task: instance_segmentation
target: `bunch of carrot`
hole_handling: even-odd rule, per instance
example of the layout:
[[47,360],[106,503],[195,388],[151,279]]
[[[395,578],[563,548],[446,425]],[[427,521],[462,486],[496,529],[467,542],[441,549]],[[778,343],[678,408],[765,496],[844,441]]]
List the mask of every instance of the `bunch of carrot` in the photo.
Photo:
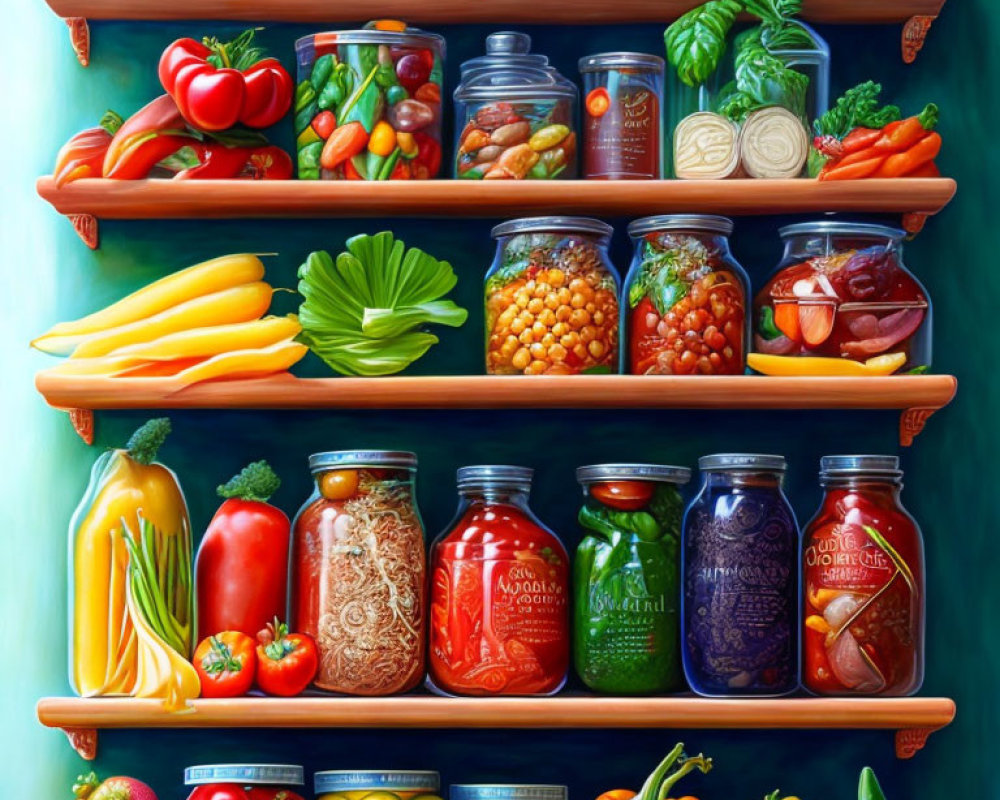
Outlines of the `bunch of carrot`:
[[818,176],[820,181],[848,180],[870,178],[938,177],[940,173],[934,161],[941,149],[942,141],[940,134],[932,130],[938,121],[938,107],[929,103],[921,114],[892,122],[879,129],[856,127],[839,143],[837,154],[826,162]]

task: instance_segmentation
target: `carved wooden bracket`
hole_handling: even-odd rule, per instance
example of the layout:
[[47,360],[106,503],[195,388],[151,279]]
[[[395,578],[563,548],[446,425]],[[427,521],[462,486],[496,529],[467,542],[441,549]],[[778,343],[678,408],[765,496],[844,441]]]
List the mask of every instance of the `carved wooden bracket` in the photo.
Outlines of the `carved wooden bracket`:
[[903,410],[900,421],[900,441],[902,446],[911,446],[916,436],[922,432],[926,423],[930,416],[939,409],[933,408],[922,407]]
[[907,759],[911,758],[920,750],[925,746],[928,738],[935,729],[931,728],[914,728],[895,731],[895,749],[897,757],[901,759]]
[[90,61],[90,33],[89,26],[86,19],[82,17],[69,17],[64,20],[69,29],[71,43],[80,64],[85,67],[89,65]]
[[94,440],[94,411],[87,409],[77,409],[69,409],[69,417],[74,429],[87,445],[92,445]]
[[97,249],[99,241],[98,223],[96,217],[90,214],[70,214],[66,215],[77,233],[86,245],[91,249]]
[[97,754],[97,730],[85,728],[62,728],[67,737],[71,745],[80,756],[86,760],[91,761],[95,759]]
[[914,236],[922,231],[929,216],[929,214],[921,212],[911,212],[903,215],[902,220],[902,225],[905,231],[912,236]]
[[915,15],[905,22],[902,33],[902,56],[905,63],[909,64],[913,63],[924,44],[927,33],[936,17],[924,15]]

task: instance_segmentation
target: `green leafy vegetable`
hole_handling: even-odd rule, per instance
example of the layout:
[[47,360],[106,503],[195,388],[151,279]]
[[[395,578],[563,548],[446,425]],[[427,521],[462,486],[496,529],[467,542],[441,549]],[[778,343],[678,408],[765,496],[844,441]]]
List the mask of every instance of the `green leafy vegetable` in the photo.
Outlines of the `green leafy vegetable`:
[[265,459],[248,465],[237,475],[232,478],[225,484],[217,487],[217,494],[224,498],[235,498],[265,502],[276,493],[280,485],[281,481]]
[[457,278],[450,264],[436,259],[416,248],[407,248],[388,231],[373,236],[359,235],[347,240],[347,251],[340,253],[335,260],[325,251],[312,252],[299,270],[299,291],[305,299],[298,313],[303,330],[299,338],[333,369],[341,374],[371,376],[397,373],[423,355],[438,339],[434,335],[416,330],[420,325],[434,323],[460,328],[469,314],[450,300],[439,299],[455,286]]
[[815,121],[814,129],[817,136],[833,136],[841,140],[852,130],[859,127],[878,129],[901,118],[900,109],[894,105],[880,106],[878,98],[882,88],[880,84],[868,81],[846,91],[836,102],[834,106]]
[[710,0],[704,4],[685,13],[666,29],[664,36],[667,58],[683,82],[692,87],[698,86],[714,73],[725,51],[727,36],[737,16],[743,8],[738,0]]
[[171,425],[169,417],[151,419],[135,431],[129,440],[125,448],[132,459],[140,464],[147,465],[151,464],[155,459],[159,449],[171,431]]

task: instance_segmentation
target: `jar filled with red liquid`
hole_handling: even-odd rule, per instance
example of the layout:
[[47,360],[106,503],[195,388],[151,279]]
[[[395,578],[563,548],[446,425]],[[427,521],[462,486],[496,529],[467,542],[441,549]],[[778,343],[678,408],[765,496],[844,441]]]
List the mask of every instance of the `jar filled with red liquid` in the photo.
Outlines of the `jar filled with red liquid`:
[[826,456],[821,461],[820,479],[826,493],[820,510],[807,527],[803,544],[803,581],[805,594],[803,686],[815,694],[904,696],[914,694],[922,685],[924,665],[924,566],[922,537],[918,525],[899,502],[903,475],[896,456]]
[[432,544],[429,669],[429,687],[443,693],[462,695],[551,695],[565,683],[570,658],[568,557],[562,542],[536,518],[527,505],[533,469],[512,466],[474,466],[458,469],[459,507],[455,522]]

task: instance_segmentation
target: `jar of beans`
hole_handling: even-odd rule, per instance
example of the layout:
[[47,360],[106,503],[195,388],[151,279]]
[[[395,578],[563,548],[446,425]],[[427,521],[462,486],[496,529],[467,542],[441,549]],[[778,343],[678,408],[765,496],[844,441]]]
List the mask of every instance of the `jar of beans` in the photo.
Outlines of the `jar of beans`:
[[490,374],[569,374],[617,372],[619,336],[618,278],[607,252],[613,228],[599,220],[577,217],[537,217],[509,221],[496,226],[491,233],[498,243],[496,257],[485,279],[486,333],[486,372]]
[[701,374],[743,374],[745,367],[745,352],[749,334],[746,310],[749,282],[745,272],[731,254],[728,238],[734,226],[728,218],[705,215],[671,215],[642,218],[631,223],[628,230],[634,244],[634,254],[623,297],[623,325],[628,329],[628,347],[623,357],[624,371],[629,374],[684,375]]

